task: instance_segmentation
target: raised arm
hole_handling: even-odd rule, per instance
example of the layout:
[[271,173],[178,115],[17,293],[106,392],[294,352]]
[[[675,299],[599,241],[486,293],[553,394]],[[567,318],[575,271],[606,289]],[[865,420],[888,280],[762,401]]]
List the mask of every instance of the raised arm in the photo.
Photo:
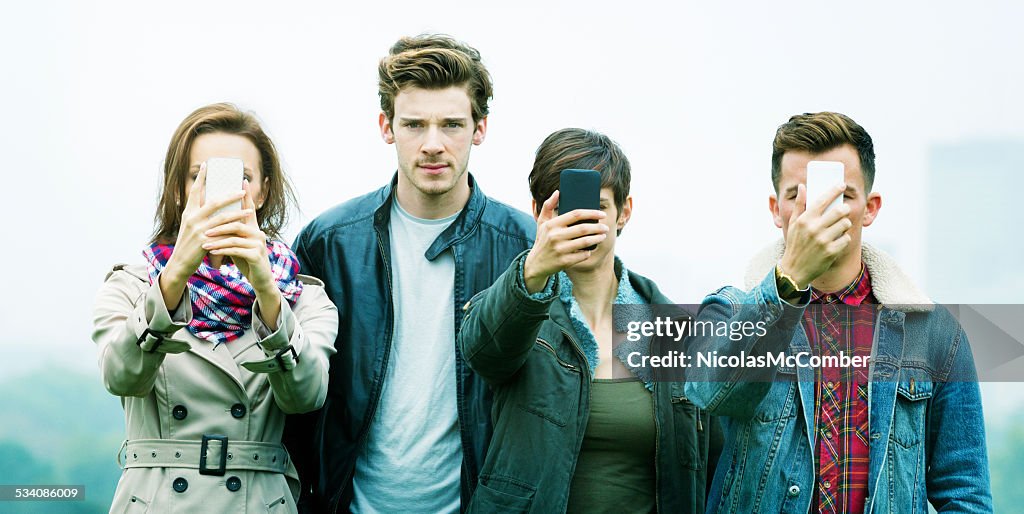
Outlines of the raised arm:
[[264,321],[258,300],[254,306],[253,315],[253,326],[259,342],[267,356],[266,360],[241,364],[251,371],[267,373],[277,405],[285,412],[291,414],[313,411],[322,406],[327,395],[329,359],[336,352],[335,343],[338,331],[338,312],[327,296],[320,281],[309,277],[302,277],[305,287],[293,310],[282,298],[278,303],[278,316],[272,326]]
[[166,354],[185,352],[191,347],[188,342],[169,339],[172,334],[182,328],[192,319],[191,302],[180,300],[174,312],[169,312],[165,304],[159,281],[150,286],[142,271],[133,271],[117,268],[110,274],[97,294],[94,307],[92,340],[98,345],[101,376],[108,391],[117,396],[144,396],[149,393]]

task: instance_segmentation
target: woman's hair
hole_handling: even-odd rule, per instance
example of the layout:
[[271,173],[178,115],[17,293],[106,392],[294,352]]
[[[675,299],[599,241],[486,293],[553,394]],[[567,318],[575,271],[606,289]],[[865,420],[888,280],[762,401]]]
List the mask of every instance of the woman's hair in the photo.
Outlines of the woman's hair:
[[181,122],[171,139],[164,163],[163,182],[160,191],[160,198],[155,217],[155,228],[151,242],[171,244],[176,240],[186,199],[185,186],[189,172],[191,148],[196,138],[202,134],[219,133],[232,134],[244,137],[251,141],[259,152],[264,202],[257,212],[260,228],[269,238],[276,239],[287,222],[289,207],[295,203],[294,192],[281,167],[277,152],[273,143],[263,130],[254,115],[240,110],[231,103],[218,103],[202,107],[194,111]]
[[604,134],[579,128],[565,128],[552,133],[545,139],[537,150],[533,167],[528,178],[531,194],[535,202],[535,215],[540,213],[544,203],[559,187],[561,171],[567,169],[591,169],[601,172],[601,188],[611,188],[616,209],[621,213],[630,189],[631,173],[630,162],[617,143]]

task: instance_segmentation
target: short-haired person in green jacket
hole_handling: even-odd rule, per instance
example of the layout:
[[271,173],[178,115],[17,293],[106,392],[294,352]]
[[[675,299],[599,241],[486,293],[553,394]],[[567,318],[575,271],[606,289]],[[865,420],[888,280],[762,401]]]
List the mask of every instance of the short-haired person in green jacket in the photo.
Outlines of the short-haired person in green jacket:
[[[537,225],[537,239],[532,249],[520,255],[492,286],[475,297],[464,308],[466,316],[459,335],[461,351],[472,368],[490,384],[494,392],[493,437],[468,511],[473,512],[651,512],[704,513],[710,440],[713,420],[683,397],[683,383],[644,381],[632,375],[613,347],[613,304],[672,304],[651,281],[627,269],[615,255],[616,239],[631,218],[630,163],[617,144],[604,135],[580,129],[562,129],[548,136],[539,148],[529,179]],[[594,169],[601,173],[600,209],[557,213],[560,172],[565,169]]]

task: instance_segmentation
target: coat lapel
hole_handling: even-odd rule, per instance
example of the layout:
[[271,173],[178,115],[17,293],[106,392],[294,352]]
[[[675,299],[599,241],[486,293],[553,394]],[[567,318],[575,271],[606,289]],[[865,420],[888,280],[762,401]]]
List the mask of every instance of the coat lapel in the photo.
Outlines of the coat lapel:
[[243,337],[230,343],[225,343],[216,347],[213,343],[196,338],[189,333],[193,344],[189,352],[208,362],[219,369],[235,383],[243,395],[247,395],[244,385],[242,384],[239,367],[228,345],[237,345],[239,348],[249,346],[248,338],[253,337],[247,332]]

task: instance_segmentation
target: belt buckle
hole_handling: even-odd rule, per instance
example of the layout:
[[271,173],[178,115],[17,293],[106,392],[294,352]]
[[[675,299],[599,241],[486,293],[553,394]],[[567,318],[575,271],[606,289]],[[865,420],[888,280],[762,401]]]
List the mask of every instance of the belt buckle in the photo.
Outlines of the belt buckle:
[[[228,441],[228,437],[220,435],[203,435],[202,438],[200,453],[199,470],[200,475],[224,476],[226,473],[226,468]],[[207,456],[209,444],[211,440],[221,441],[220,462],[220,466],[212,469],[207,467]]]

